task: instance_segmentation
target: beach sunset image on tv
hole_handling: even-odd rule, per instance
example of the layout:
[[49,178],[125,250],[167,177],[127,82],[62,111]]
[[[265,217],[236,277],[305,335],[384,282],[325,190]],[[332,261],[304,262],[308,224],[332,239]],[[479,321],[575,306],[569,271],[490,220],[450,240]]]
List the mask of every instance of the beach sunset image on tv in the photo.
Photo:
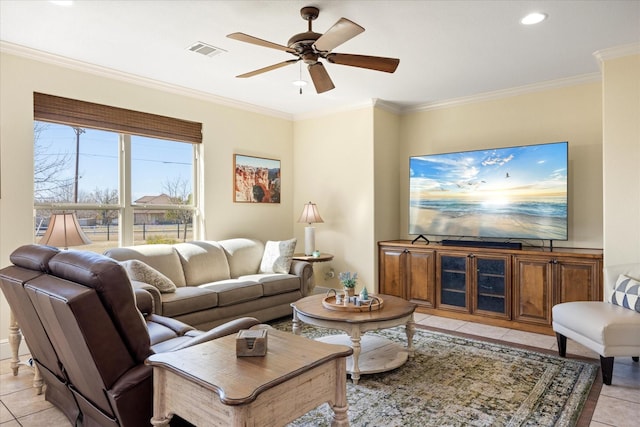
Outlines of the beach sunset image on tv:
[[410,157],[410,205],[409,234],[445,236],[563,240],[567,240],[567,186],[568,142],[555,143]]

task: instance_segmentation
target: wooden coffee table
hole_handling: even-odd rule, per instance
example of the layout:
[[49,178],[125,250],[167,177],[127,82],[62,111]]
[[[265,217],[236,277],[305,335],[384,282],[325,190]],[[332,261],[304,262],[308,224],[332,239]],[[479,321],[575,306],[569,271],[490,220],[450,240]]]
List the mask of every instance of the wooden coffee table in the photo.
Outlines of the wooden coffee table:
[[[375,311],[353,312],[332,310],[324,307],[322,303],[325,295],[312,295],[291,304],[293,308],[293,334],[300,334],[300,322],[316,326],[344,331],[349,335],[331,335],[317,339],[325,343],[340,344],[349,344],[353,349],[353,356],[347,359],[347,371],[351,376],[353,383],[357,384],[362,374],[378,373],[394,369],[404,364],[408,357],[413,356],[414,350],[412,341],[415,328],[413,316],[416,305],[401,298],[380,294],[385,303],[382,308]],[[388,328],[405,325],[407,340],[407,349],[398,344],[379,336],[363,335],[369,331]]]
[[296,419],[323,403],[329,402],[334,412],[332,426],[348,426],[346,391],[346,357],[353,353],[349,346],[337,346],[318,342],[273,329],[268,329],[267,355],[260,357],[236,357],[235,334],[173,352],[152,355],[145,362],[153,367],[154,395],[154,410],[151,424],[155,426],[167,426],[174,413],[198,426],[281,426]]

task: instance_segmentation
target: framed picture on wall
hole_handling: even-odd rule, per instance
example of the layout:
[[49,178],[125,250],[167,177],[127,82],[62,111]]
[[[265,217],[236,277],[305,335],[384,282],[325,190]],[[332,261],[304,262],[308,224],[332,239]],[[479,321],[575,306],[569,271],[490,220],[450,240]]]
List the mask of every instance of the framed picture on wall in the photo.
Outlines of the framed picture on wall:
[[271,159],[234,154],[234,202],[245,203],[280,203],[281,187],[281,182],[280,175],[281,171],[280,160]]

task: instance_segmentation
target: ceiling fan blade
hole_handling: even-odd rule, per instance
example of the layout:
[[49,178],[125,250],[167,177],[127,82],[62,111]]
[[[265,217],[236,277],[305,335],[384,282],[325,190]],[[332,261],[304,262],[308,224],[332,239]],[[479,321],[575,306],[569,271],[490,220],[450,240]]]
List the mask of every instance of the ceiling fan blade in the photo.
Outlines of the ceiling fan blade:
[[259,69],[243,74],[236,76],[238,78],[246,78],[250,77],[266,72],[273,70],[295,63],[299,61],[299,59],[293,59],[289,60],[269,66]]
[[391,58],[371,56],[361,55],[347,54],[332,53],[326,56],[326,58],[329,62],[337,64],[363,68],[392,73],[397,69],[400,60],[396,58]]
[[308,66],[308,70],[315,87],[317,93],[322,93],[334,89],[335,87],[328,73],[321,62],[317,62]]
[[239,32],[227,34],[227,37],[236,40],[261,46],[288,52],[295,53],[295,50],[291,49],[286,46],[271,42]]
[[345,18],[341,18],[313,44],[317,51],[328,52],[359,34],[365,31],[365,29],[359,25]]

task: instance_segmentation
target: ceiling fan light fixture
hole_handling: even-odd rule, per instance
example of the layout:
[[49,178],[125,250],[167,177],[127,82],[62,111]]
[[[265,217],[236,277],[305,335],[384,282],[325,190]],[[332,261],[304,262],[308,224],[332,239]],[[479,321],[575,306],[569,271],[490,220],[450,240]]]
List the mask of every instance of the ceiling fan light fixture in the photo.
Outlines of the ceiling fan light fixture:
[[544,13],[538,12],[534,12],[528,14],[520,20],[520,23],[524,25],[534,25],[540,23],[545,20],[547,19],[548,15]]
[[307,81],[303,80],[296,80],[292,82],[293,85],[297,87],[303,87],[307,85],[308,83]]

